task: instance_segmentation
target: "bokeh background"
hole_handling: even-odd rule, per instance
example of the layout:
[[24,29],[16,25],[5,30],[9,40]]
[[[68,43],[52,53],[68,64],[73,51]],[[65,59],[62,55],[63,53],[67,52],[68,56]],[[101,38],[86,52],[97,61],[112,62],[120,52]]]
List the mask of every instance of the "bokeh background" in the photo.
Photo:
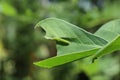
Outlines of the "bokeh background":
[[41,68],[34,65],[33,66],[33,62],[48,58],[56,55],[55,41],[49,41],[44,39],[40,31],[34,29],[35,24],[36,24],[41,20],[50,17],[54,17],[62,19],[81,27],[92,33],[93,33],[98,29],[104,24],[109,21],[115,19],[120,18],[120,0],[0,0],[0,80],[120,80],[120,51],[117,51],[111,54],[102,57],[94,63],[90,64],[88,60],[86,59],[82,59],[60,66],[50,69]]

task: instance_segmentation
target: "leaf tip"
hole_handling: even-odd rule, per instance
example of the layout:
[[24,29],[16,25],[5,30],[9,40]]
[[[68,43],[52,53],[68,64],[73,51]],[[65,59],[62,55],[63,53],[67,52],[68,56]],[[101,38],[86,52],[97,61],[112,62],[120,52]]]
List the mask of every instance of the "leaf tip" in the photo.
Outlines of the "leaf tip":
[[48,66],[43,64],[40,62],[34,62],[33,64],[39,67],[45,68],[49,68],[47,69],[52,68],[52,66]]

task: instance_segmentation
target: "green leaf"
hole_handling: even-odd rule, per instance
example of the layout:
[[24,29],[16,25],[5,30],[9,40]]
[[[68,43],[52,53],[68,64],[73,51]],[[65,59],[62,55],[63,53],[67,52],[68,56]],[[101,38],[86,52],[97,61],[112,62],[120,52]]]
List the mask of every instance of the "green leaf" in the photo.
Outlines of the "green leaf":
[[60,19],[53,18],[49,18],[44,20],[43,20],[39,22],[36,26],[37,27],[35,28],[40,27],[45,30],[46,33],[45,38],[48,39],[55,40],[57,43],[57,56],[44,60],[43,60],[39,62],[35,62],[35,64],[42,67],[46,67],[48,68],[56,66],[70,62],[81,58],[89,56],[95,53],[96,52],[106,44],[107,44],[107,41],[84,30],[74,25]]
[[106,54],[111,53],[117,50],[120,50],[120,19],[116,19],[118,20],[114,20],[110,22],[109,22],[101,27],[95,34],[96,35],[100,37],[101,37],[107,41],[108,41],[108,44],[107,44],[102,48],[94,55],[94,59],[98,57]]
[[88,57],[86,56],[91,56],[93,54],[98,51],[99,48],[94,48],[96,49],[92,49],[87,51],[76,53],[72,53],[68,55],[57,56],[55,57],[50,58],[37,62],[33,63],[36,65],[41,66],[39,67],[49,68],[57,66],[70,62],[77,60],[81,58]]
[[114,20],[107,23],[100,28],[95,34],[96,35],[108,41],[109,42],[116,38],[119,34],[120,36],[120,19],[116,19],[118,20]]
[[106,54],[111,53],[117,50],[120,50],[120,36],[117,36],[117,37],[106,45],[102,48],[94,55],[94,59],[98,57],[102,56]]
[[54,40],[56,41],[57,49],[57,56],[55,56],[51,58],[46,59],[38,62],[33,63],[41,67],[44,67],[49,68],[57,66],[70,62],[77,60],[81,58],[87,57],[89,56],[93,56],[93,60],[96,59],[96,58],[109,53],[112,53],[113,51],[120,50],[120,19],[111,21],[104,25],[94,34],[92,34],[74,25],[60,19],[53,18],[50,18],[43,20],[39,22],[36,26],[37,27],[35,28],[40,27],[45,30],[46,33],[45,38],[48,39]]

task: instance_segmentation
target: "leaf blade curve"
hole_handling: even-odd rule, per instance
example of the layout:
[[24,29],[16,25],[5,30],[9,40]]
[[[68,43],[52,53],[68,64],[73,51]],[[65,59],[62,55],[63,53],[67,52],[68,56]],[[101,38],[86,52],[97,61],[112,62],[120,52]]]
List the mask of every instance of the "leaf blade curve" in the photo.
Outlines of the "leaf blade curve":
[[109,42],[116,38],[119,34],[120,36],[120,19],[116,19],[118,20],[114,20],[107,23],[102,26],[99,30],[95,32],[95,36],[96,35],[104,39]]
[[94,49],[82,52],[78,53],[74,53],[67,55],[58,56],[50,58],[37,62],[33,63],[36,65],[40,67],[49,68],[55,67],[60,65],[74,61],[85,57],[93,55],[94,53],[98,51],[99,48],[95,48],[97,49]]

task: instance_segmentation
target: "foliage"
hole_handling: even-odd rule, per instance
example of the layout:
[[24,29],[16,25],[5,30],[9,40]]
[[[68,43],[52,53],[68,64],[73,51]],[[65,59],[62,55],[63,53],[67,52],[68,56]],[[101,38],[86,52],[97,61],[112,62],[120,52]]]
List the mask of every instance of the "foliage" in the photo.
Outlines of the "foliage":
[[37,27],[42,27],[45,31],[46,33],[45,38],[48,39],[55,40],[57,43],[57,56],[35,63],[36,65],[49,68],[52,67],[60,65],[66,63],[71,62],[75,60],[89,56],[94,55],[94,56],[93,60],[98,57],[112,52],[120,49],[120,29],[119,24],[120,26],[120,20],[115,20],[108,23],[104,25],[94,34],[92,34],[76,26],[64,21],[59,19],[49,18],[39,22],[36,26]]
[[[91,62],[91,57],[84,58],[73,62],[56,67],[49,69],[38,67],[34,65],[33,66],[33,62],[39,61],[56,55],[55,42],[50,40],[44,39],[42,35],[39,30],[34,30],[34,28],[35,24],[41,20],[42,20],[49,17],[54,17],[62,19],[81,27],[86,30],[93,33],[105,23],[111,20],[115,19],[120,18],[120,14],[119,16],[120,10],[119,11],[120,4],[119,6],[120,2],[119,0],[0,0],[0,80],[82,80],[87,79],[86,78],[90,80],[120,80],[120,76],[119,75],[120,71],[119,67],[120,67],[119,57],[120,55],[120,51],[116,51],[113,53],[109,55],[104,56],[96,60],[94,64],[89,64],[90,60]],[[60,39],[61,41],[68,42],[69,40]],[[69,45],[67,44],[67,42],[65,46]]]

